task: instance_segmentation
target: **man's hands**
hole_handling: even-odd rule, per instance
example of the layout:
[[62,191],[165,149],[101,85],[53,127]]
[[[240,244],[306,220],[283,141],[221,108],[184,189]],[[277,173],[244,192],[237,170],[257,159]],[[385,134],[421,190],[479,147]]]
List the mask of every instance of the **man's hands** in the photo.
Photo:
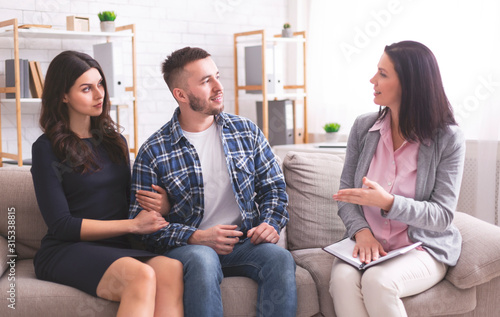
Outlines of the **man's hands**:
[[274,227],[273,227],[267,223],[261,223],[260,225],[251,229],[247,232],[247,237],[251,238],[251,242],[254,244],[267,243],[277,243],[279,239],[279,235]]
[[353,257],[357,257],[359,252],[359,260],[363,263],[367,264],[378,259],[380,256],[384,256],[387,254],[384,250],[382,246],[375,238],[369,229],[363,229],[358,232],[355,235],[356,244],[353,251]]
[[381,208],[383,210],[389,211],[391,208],[394,201],[394,196],[389,193],[377,183],[368,179],[369,178],[363,177],[363,184],[368,188],[356,188],[344,189],[340,190],[335,194],[333,196],[334,200],[350,203],[367,206],[373,206]]
[[[226,255],[232,252],[235,244],[239,242],[239,238],[244,234],[240,231],[238,231],[236,225],[216,225],[216,226],[203,230],[197,229],[188,240],[188,244],[206,245],[212,248],[220,255]],[[249,230],[247,234],[253,244],[268,243],[277,243],[279,239],[279,235],[273,227],[266,223],[261,223],[260,225]]]
[[188,240],[188,244],[205,245],[210,247],[214,249],[218,255],[226,255],[232,252],[235,244],[238,243],[239,239],[243,234],[241,231],[237,231],[237,225],[216,225],[216,226],[203,230],[198,229],[192,234]]
[[166,191],[162,187],[153,184],[151,188],[157,192],[157,193],[151,191],[143,190],[137,190],[136,197],[137,201],[142,208],[149,211],[154,211],[159,213],[164,216],[167,215],[170,210],[171,206]]

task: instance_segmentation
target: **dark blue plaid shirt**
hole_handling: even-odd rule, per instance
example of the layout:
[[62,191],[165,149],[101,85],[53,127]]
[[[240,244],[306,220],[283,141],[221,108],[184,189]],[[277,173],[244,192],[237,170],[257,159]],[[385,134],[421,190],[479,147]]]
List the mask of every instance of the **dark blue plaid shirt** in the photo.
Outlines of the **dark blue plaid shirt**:
[[[140,149],[134,164],[132,179],[132,191],[129,217],[133,218],[142,210],[135,198],[135,191],[140,190],[151,190],[151,185],[156,184],[166,189],[172,206],[171,210],[165,218],[170,224],[157,232],[142,236],[147,249],[157,253],[162,253],[173,247],[186,245],[188,239],[202,222],[204,209],[204,194],[201,163],[194,147],[183,135],[178,119],[179,108],[177,108],[171,120],[145,142]],[[288,213],[286,209],[288,201],[283,174],[275,157],[266,139],[258,127],[248,119],[226,113],[222,113],[216,117],[216,123],[222,127],[222,141],[233,190],[242,216],[241,230],[245,237],[248,230],[264,222],[274,227],[279,234],[288,221]]]

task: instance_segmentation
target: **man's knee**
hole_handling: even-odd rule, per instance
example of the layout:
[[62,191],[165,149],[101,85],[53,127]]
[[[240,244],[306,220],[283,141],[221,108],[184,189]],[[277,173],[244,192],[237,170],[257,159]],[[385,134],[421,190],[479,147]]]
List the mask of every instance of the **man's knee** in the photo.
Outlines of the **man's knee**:
[[180,247],[174,252],[165,253],[167,256],[175,258],[182,262],[184,270],[185,279],[190,279],[199,281],[200,283],[216,281],[220,284],[222,282],[223,274],[222,272],[219,258],[216,252],[211,248],[206,246],[192,245]]
[[219,258],[216,252],[212,248],[205,246],[193,246],[190,251],[187,255],[184,265],[197,267],[195,269],[201,270],[205,270],[212,271],[217,268],[220,268],[220,263]]
[[269,257],[269,263],[273,265],[274,266],[278,266],[283,270],[291,270],[295,271],[296,265],[294,260],[293,257],[289,251],[285,249],[275,245],[268,245],[273,249],[272,252],[272,256]]

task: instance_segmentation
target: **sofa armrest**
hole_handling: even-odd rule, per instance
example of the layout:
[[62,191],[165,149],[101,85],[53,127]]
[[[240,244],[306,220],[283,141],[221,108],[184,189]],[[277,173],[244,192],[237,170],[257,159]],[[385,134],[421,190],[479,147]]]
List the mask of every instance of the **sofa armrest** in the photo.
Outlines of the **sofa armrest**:
[[278,242],[276,243],[277,245],[286,249],[288,249],[287,236],[287,230],[286,226],[281,230],[280,235],[280,237]]
[[6,270],[8,266],[7,261],[8,243],[6,238],[0,235],[0,259],[2,259],[0,262],[0,278]]
[[459,288],[464,289],[485,283],[496,277],[500,276],[500,227],[496,226],[464,213],[456,211],[454,223],[458,228],[462,236],[462,251],[456,266],[449,268],[446,279]]

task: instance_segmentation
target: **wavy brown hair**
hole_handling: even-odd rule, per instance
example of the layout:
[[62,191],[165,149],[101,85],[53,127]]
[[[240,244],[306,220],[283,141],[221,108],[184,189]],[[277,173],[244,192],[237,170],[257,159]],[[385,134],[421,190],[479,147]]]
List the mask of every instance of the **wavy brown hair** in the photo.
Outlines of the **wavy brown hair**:
[[82,74],[93,68],[97,69],[101,75],[105,94],[103,102],[103,107],[101,115],[91,118],[91,124],[90,131],[92,135],[91,141],[93,145],[103,147],[113,162],[125,165],[128,161],[128,149],[125,141],[118,131],[118,127],[110,117],[110,103],[104,74],[98,62],[90,56],[84,53],[73,51],[64,51],[55,57],[50,64],[46,74],[42,98],[41,114],[39,124],[50,141],[55,154],[62,163],[70,167],[77,172],[83,173],[99,170],[97,158],[89,145],[79,137],[71,130],[67,104],[63,102],[64,95],[69,92],[71,88]]
[[[445,93],[437,61],[431,50],[421,43],[412,41],[402,41],[385,47],[384,51],[393,63],[401,85],[402,90],[401,103],[399,115],[399,123],[402,136],[409,141],[423,141],[427,139],[431,139],[440,129],[445,129],[450,125],[457,125],[454,117],[452,108]],[[379,117],[382,118],[388,113],[388,108],[380,108]]]

